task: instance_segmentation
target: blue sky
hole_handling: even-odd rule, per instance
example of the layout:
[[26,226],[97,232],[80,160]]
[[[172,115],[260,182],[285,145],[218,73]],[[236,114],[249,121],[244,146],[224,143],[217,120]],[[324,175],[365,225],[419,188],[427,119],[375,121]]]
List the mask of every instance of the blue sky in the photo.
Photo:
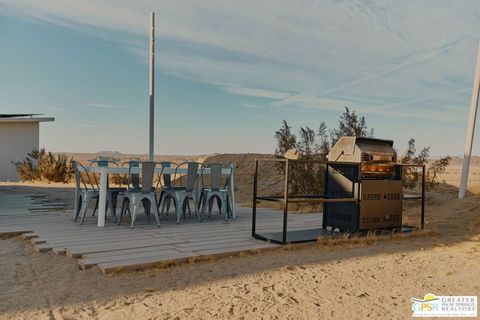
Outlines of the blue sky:
[[26,112],[47,114],[56,118],[56,122],[42,124],[40,144],[53,151],[94,152],[104,150],[138,153],[147,153],[148,120],[148,13],[156,10],[156,154],[204,154],[216,152],[274,152],[273,133],[285,118],[294,129],[308,125],[316,128],[322,120],[331,128],[336,126],[338,116],[345,105],[364,115],[378,137],[393,139],[401,152],[410,136],[416,138],[418,146],[430,145],[434,156],[446,154],[460,155],[463,151],[475,62],[480,33],[480,2],[436,0],[414,1],[111,1],[66,1],[0,0],[0,113]]

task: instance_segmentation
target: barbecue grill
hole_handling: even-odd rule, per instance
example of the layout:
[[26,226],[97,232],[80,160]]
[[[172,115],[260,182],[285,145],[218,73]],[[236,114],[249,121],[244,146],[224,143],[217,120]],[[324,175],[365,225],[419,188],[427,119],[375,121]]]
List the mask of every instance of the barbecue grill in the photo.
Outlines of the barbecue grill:
[[[425,165],[411,164],[397,164],[397,155],[393,147],[393,141],[388,140],[360,137],[345,136],[339,139],[328,155],[328,161],[293,159],[256,159],[253,184],[252,225],[252,237],[281,244],[315,241],[321,238],[352,233],[364,234],[368,229],[381,234],[385,232],[410,232],[418,227],[402,225],[403,200],[421,200],[419,228],[424,229],[425,217]],[[259,163],[270,164],[270,171],[273,166],[284,169],[284,194],[259,194],[258,188],[260,173]],[[280,230],[276,230],[275,223],[257,226],[257,204],[263,201],[276,202],[283,204],[283,220]],[[297,220],[303,220],[299,214],[291,221],[297,221],[294,230],[289,231],[289,207],[291,203],[311,206],[316,203],[323,203],[322,218],[317,221],[310,216],[300,228]],[[319,195],[317,188],[311,193],[303,191],[293,191],[291,178],[297,175],[300,169],[303,175],[307,172],[320,178],[317,183],[323,183],[323,189]],[[403,177],[408,169],[421,174],[421,194],[403,194]]]
[[327,198],[346,197],[355,197],[360,199],[359,203],[324,203],[324,226],[351,232],[383,228],[401,228],[402,224],[402,166],[396,164],[397,158],[396,152],[393,148],[393,141],[363,137],[345,136],[340,138],[328,154],[328,162],[325,180],[325,193]]

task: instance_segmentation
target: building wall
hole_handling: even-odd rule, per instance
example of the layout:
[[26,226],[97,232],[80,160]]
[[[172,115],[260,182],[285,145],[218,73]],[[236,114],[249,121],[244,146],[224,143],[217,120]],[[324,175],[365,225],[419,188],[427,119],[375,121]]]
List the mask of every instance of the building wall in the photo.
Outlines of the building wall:
[[12,161],[20,161],[26,157],[27,153],[39,147],[39,122],[28,122],[26,123],[0,123],[0,181],[19,181],[19,178],[16,174],[16,169]]

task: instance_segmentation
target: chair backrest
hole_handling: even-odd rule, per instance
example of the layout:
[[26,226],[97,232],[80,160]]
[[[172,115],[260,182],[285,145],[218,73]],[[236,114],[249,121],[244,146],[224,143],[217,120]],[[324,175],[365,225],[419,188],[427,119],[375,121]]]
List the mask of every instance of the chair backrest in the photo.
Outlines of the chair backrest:
[[71,161],[73,167],[76,181],[76,186],[78,190],[95,190],[95,187],[89,174],[85,167],[79,162],[75,160]]
[[[205,180],[206,182],[205,176],[208,176],[210,182],[208,186],[213,190],[211,191],[218,191],[221,189],[222,173],[223,168],[223,164],[219,163],[211,163],[209,164],[204,164],[202,167],[202,185],[206,187]],[[209,169],[210,173],[206,174],[207,169]]]
[[[163,186],[168,188],[171,187],[172,187],[172,179],[171,174],[164,174],[162,175],[163,179]],[[177,164],[173,162],[163,161],[165,162],[160,162],[161,166],[164,168],[178,167],[177,166]]]
[[152,188],[153,186],[156,163],[154,162],[140,162],[141,168],[142,181],[141,186],[142,193],[148,193],[152,192]]
[[[132,184],[133,189],[139,190],[143,193],[148,193],[152,192],[152,189],[154,181],[155,168],[157,163],[149,161],[145,161],[143,162],[132,162],[129,167],[129,184]],[[131,169],[139,166],[140,170],[142,179],[141,180],[141,186],[135,187],[133,181],[135,178],[138,179],[138,185],[139,183],[139,174],[131,172]]]
[[[179,181],[180,182],[182,187],[183,187],[188,191],[192,191],[194,190],[198,175],[198,170],[201,165],[201,163],[195,162],[185,162],[177,165],[175,171],[174,180],[175,182]],[[184,169],[186,167],[187,171],[185,178],[181,177],[182,173],[179,172],[180,169]]]
[[140,174],[138,173],[132,173],[130,172],[130,168],[135,167],[139,167],[139,161],[135,160],[131,160],[123,163],[122,162],[122,166],[129,165],[129,169],[127,186],[129,189],[131,184],[133,190],[140,190]]
[[230,169],[230,173],[227,177],[224,184],[223,189],[228,191],[229,188],[231,183],[232,177],[233,173],[234,175],[234,171],[235,165],[232,163],[228,163],[230,164],[226,167],[229,169]]
[[119,166],[117,162],[113,160],[103,159],[99,159],[101,160],[91,160],[89,161],[91,166],[96,165],[99,167],[107,167],[112,165],[117,167]]

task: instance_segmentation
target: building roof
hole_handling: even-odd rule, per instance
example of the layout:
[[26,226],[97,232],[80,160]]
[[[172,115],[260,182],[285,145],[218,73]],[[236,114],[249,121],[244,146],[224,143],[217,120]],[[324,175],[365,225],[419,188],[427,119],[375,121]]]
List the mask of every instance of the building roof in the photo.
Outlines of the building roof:
[[51,122],[55,120],[55,118],[51,117],[34,117],[36,116],[43,115],[41,114],[0,114],[0,123],[16,123],[23,122],[21,123],[30,122]]

